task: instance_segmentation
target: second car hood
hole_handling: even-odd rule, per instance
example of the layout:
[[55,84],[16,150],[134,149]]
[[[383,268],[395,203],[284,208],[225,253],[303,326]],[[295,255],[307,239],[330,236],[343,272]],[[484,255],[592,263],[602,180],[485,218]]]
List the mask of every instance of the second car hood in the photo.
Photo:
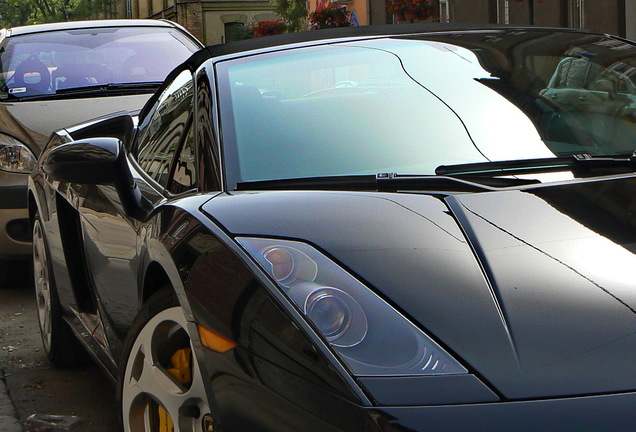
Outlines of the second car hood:
[[408,316],[412,317],[469,369],[506,399],[519,399],[616,392],[636,389],[636,293],[630,272],[636,265],[636,257],[632,252],[636,239],[631,212],[636,206],[636,179],[628,178],[479,193],[438,196],[416,193],[334,192],[264,192],[219,196],[206,203],[203,210],[234,235],[251,235],[300,239],[318,246],[355,275],[380,292]]
[[114,112],[123,110],[132,111],[141,109],[151,94],[143,94],[142,95],[116,96],[34,101],[6,102],[0,102],[0,132],[13,136],[29,146],[34,153],[38,156],[51,133],[58,129],[69,126]]

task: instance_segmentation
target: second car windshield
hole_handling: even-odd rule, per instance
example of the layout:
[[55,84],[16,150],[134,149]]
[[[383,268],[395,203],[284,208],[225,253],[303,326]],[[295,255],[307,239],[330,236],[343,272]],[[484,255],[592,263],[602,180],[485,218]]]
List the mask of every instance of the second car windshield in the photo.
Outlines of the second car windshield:
[[0,99],[18,98],[52,94],[59,90],[103,84],[122,83],[161,82],[174,67],[184,61],[198,46],[174,28],[148,27],[92,28],[27,34],[6,38],[0,53]]
[[558,33],[504,30],[402,38],[387,38],[322,46],[261,55],[221,63],[217,66],[221,94],[231,95],[221,99],[222,128],[230,183],[288,178],[381,173],[434,174],[436,166],[493,161],[544,158],[577,154],[631,154],[636,145],[636,90],[631,75],[636,68],[636,49],[630,44],[600,35],[570,32]]

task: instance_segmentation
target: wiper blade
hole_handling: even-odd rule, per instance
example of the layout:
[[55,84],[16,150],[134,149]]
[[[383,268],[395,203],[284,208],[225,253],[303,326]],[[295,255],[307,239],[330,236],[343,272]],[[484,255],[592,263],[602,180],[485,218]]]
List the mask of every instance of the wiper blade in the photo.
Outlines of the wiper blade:
[[335,176],[313,177],[291,178],[257,181],[241,182],[237,183],[236,190],[279,190],[290,189],[313,190],[336,190],[340,189],[351,190],[367,190],[375,188],[375,175],[351,175],[349,176]]
[[636,156],[595,156],[588,154],[576,154],[571,156],[559,157],[500,161],[450,165],[442,165],[436,168],[436,175],[447,176],[493,177],[500,176],[570,171],[577,177],[585,177],[597,174],[620,173],[633,172],[636,168]]
[[94,84],[78,87],[74,87],[59,89],[55,92],[56,95],[78,93],[85,93],[121,91],[154,91],[163,83],[160,81],[151,81],[149,82],[121,83],[110,83]]
[[236,190],[287,190],[291,189],[310,190],[334,190],[367,191],[373,190],[389,192],[404,191],[466,192],[479,192],[495,190],[499,187],[506,187],[530,184],[537,182],[515,179],[479,179],[479,183],[465,179],[449,177],[443,177],[432,175],[403,175],[391,173],[381,173],[376,175],[331,176],[283,179],[245,182],[237,183]]

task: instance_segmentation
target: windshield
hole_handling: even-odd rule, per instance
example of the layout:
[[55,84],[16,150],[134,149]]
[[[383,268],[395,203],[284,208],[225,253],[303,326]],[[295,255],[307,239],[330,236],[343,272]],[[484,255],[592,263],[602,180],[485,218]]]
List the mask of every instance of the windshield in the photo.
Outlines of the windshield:
[[56,91],[103,84],[162,82],[170,71],[197,50],[198,46],[181,32],[173,28],[149,27],[124,27],[120,28],[95,28],[35,33],[6,38],[0,52],[0,99],[11,99],[55,94]]
[[221,120],[230,183],[288,178],[381,173],[432,174],[439,165],[553,157],[577,154],[631,154],[636,146],[636,88],[632,80],[636,74],[636,48],[631,44],[600,35],[570,32],[516,31],[503,30],[417,37],[388,38],[328,45],[259,55],[217,64],[221,94]]

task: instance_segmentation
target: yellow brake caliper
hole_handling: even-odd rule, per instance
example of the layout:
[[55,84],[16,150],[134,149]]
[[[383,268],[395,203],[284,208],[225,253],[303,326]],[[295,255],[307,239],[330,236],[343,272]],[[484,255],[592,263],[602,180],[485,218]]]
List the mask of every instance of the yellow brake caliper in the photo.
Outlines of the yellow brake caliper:
[[[173,367],[166,370],[180,383],[190,385],[192,380],[191,367],[191,348],[183,348],[176,351],[172,356],[170,360]],[[159,428],[159,432],[174,432],[174,426],[171,417],[163,407],[159,404],[158,408]]]

